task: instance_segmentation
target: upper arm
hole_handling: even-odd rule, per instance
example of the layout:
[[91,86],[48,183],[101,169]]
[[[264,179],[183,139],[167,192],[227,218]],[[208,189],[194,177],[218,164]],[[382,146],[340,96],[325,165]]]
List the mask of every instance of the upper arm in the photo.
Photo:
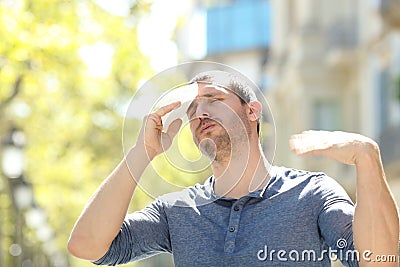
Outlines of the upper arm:
[[355,251],[353,239],[353,228],[352,226],[354,214],[354,205],[346,192],[336,181],[329,177],[324,176],[319,178],[318,177],[316,193],[321,204],[318,213],[318,226],[322,237],[327,245],[336,253],[339,260],[346,266],[358,266],[358,261],[353,259],[356,258],[353,253]]
[[100,259],[94,262],[95,264],[104,265],[106,264],[111,265],[120,264],[142,259],[161,252],[171,252],[171,247],[168,228],[167,220],[163,205],[161,201],[157,200],[142,210],[127,215],[124,221],[120,231],[113,241],[107,253]]

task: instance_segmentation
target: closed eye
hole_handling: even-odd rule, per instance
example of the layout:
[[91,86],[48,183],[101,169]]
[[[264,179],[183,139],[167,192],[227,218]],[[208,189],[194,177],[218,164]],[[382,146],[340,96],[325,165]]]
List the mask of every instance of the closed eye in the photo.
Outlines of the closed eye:
[[193,100],[191,104],[189,106],[186,112],[187,115],[189,119],[193,118],[194,114],[195,116],[196,111],[199,101],[205,101],[209,104],[214,103],[218,101],[218,102],[223,100],[223,98],[219,97],[215,97],[214,93],[213,95],[209,94],[211,95],[206,95],[200,98]]
[[193,116],[194,116],[196,108],[197,108],[197,102],[195,99],[189,106],[186,112],[187,115],[190,120]]

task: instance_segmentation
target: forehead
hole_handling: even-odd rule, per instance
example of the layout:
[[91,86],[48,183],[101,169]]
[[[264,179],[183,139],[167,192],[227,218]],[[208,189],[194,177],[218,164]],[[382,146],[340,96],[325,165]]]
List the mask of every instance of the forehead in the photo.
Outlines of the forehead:
[[226,95],[233,94],[233,92],[229,89],[225,87],[219,85],[208,83],[197,83],[197,94],[195,98],[197,99],[203,97],[208,97],[216,95]]
[[197,94],[190,103],[186,111],[186,113],[190,113],[197,105],[198,100],[200,99],[207,98],[220,97],[224,96],[227,97],[232,96],[236,96],[236,95],[233,91],[228,88],[219,85],[208,83],[197,83]]

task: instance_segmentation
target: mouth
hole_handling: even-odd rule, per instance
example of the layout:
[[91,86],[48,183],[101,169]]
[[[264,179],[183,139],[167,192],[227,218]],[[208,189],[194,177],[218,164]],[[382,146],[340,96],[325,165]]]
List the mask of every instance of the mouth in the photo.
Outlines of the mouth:
[[205,124],[205,125],[201,127],[200,131],[200,135],[201,134],[209,130],[212,130],[216,125],[212,123],[209,123]]
[[197,128],[195,132],[196,133],[195,135],[196,137],[201,139],[201,135],[202,136],[208,133],[213,130],[214,130],[215,127],[218,126],[219,123],[216,121],[209,119],[204,119]]

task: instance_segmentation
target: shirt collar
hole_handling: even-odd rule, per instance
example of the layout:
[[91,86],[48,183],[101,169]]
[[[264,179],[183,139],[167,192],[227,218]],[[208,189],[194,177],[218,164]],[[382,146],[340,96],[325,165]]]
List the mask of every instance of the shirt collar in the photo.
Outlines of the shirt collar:
[[[255,198],[263,198],[265,195],[265,193],[271,184],[276,180],[278,172],[277,167],[273,166],[272,165],[269,171],[270,177],[270,178],[268,182],[265,187],[256,191],[252,192],[245,196]],[[212,176],[206,180],[204,184],[204,188],[205,192],[209,194],[212,198],[219,199],[232,199],[225,197],[217,196],[214,191],[215,178],[216,177]]]

